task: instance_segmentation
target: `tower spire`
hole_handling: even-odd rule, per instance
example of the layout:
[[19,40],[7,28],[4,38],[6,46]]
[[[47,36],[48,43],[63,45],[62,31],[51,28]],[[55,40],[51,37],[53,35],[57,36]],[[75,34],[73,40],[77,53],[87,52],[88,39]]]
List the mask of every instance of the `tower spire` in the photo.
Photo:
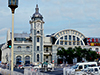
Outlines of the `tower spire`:
[[38,4],[36,4],[36,8],[35,9],[36,13],[40,13],[39,12]]

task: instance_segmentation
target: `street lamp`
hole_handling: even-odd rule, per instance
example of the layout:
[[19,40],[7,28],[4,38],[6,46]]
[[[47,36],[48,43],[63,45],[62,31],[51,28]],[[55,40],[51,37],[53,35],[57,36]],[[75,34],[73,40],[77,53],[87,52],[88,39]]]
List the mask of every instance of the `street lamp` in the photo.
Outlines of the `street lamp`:
[[11,53],[11,71],[13,71],[13,49],[14,37],[14,12],[15,10],[18,6],[18,0],[8,0],[8,7],[10,7],[12,12],[12,45],[11,50],[12,48]]

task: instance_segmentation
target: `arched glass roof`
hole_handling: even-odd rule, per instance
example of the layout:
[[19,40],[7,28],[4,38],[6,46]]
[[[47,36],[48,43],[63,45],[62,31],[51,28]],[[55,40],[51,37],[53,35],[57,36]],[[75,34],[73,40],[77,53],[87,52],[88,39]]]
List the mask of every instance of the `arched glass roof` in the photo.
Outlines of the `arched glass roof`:
[[53,33],[53,37],[55,37],[56,38],[55,45],[85,45],[84,41],[83,41],[85,38],[85,36],[81,33],[75,30],[69,29],[65,30],[63,30],[58,32],[54,34]]

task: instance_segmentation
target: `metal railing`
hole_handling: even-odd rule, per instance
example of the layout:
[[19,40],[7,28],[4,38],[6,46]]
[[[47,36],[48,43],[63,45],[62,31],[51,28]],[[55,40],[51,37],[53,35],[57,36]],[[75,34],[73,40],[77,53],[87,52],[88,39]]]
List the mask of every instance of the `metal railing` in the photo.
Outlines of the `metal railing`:
[[0,73],[3,75],[25,75],[19,72],[13,71],[6,69],[0,68]]
[[33,68],[27,68],[29,69],[24,69],[24,75],[51,75],[49,74],[40,72],[40,69],[38,67],[37,69]]

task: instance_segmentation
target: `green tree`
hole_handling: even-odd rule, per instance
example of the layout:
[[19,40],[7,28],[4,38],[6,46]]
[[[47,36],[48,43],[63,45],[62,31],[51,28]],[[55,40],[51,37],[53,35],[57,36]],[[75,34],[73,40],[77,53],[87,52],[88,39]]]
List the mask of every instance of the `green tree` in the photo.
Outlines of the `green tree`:
[[80,46],[78,47],[73,48],[75,55],[74,55],[77,59],[78,63],[79,62],[82,60],[83,52],[82,48]]
[[65,59],[65,63],[67,60],[69,64],[70,62],[70,64],[73,63],[73,58],[77,58],[78,63],[79,62],[83,60],[81,59],[84,58],[88,61],[93,61],[99,57],[100,55],[99,56],[96,52],[89,49],[84,49],[86,48],[82,49],[79,45],[79,47],[71,48],[70,46],[67,50],[62,47],[61,46],[60,50],[57,50],[57,55],[58,55],[63,59]]

